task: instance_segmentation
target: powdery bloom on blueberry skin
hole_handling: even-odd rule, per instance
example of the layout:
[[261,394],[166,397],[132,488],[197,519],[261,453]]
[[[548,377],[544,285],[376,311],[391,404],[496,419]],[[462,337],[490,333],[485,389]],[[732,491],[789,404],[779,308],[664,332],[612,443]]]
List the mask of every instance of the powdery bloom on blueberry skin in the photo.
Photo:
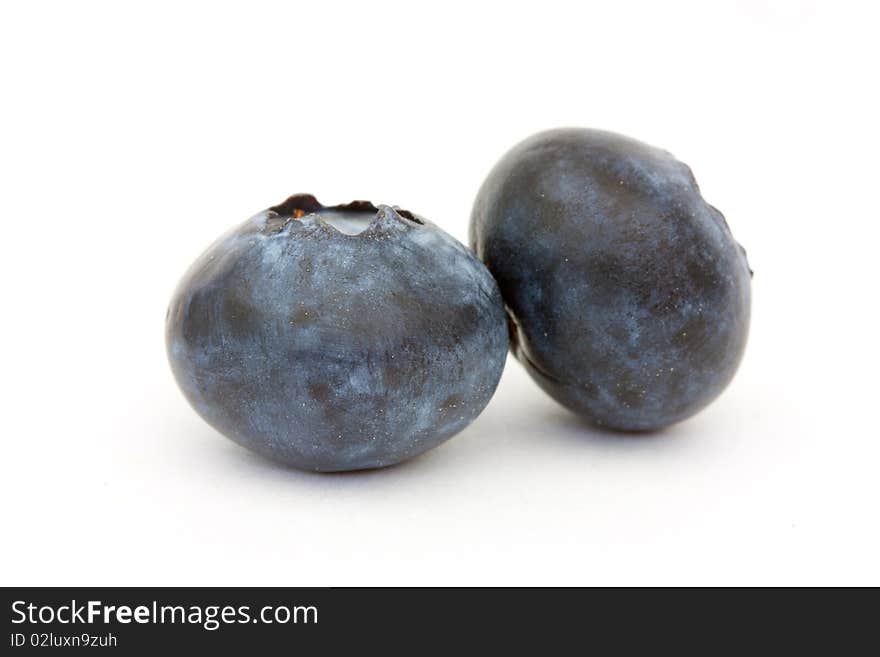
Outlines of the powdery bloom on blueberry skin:
[[485,267],[460,243],[425,219],[396,208],[360,202],[336,207],[366,215],[365,229],[357,235],[340,232],[320,216],[327,210],[311,196],[300,195],[255,216],[214,243],[192,266],[173,295],[166,326],[168,354],[175,377],[190,403],[208,423],[240,444],[273,459],[307,470],[336,471],[376,468],[397,463],[436,446],[467,426],[485,408],[499,381],[508,348],[504,311],[497,285]]
[[658,429],[691,416],[718,396],[734,375],[745,349],[750,315],[750,273],[743,249],[735,242],[721,213],[703,200],[690,169],[667,152],[610,132],[568,128],[539,133],[516,146],[497,163],[478,193],[470,222],[470,242],[497,280],[510,315],[513,352],[543,389],[565,406],[597,424],[617,429],[637,431]]

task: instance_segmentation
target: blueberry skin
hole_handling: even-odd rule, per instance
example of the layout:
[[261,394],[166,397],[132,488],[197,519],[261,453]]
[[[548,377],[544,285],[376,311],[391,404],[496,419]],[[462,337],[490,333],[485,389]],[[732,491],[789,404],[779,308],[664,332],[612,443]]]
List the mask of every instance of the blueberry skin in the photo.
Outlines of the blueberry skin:
[[172,370],[188,401],[209,424],[236,442],[269,458],[309,471],[343,471],[382,467],[403,461],[436,446],[467,426],[488,403],[500,379],[508,348],[505,314],[497,285],[485,267],[463,245],[425,219],[396,208],[357,202],[335,209],[368,211],[372,221],[360,235],[343,234],[320,218],[324,207],[311,195],[299,195],[253,217],[215,242],[190,268],[172,298],[166,321],[166,342]]
[[540,133],[518,144],[498,162],[478,192],[471,219],[470,238],[474,250],[496,278],[511,319],[511,349],[540,386],[557,401],[597,425],[625,431],[656,430],[694,415],[719,395],[733,377],[745,350],[750,316],[750,270],[743,250],[734,240],[722,214],[704,201],[690,169],[667,152],[614,133],[567,127]]

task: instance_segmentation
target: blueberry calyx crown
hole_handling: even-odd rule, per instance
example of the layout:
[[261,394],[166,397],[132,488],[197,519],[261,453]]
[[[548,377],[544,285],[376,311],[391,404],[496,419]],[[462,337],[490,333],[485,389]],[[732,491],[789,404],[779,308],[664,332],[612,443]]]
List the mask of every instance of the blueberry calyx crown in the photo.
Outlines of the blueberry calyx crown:
[[[329,206],[321,204],[313,194],[298,194],[291,196],[282,203],[268,208],[264,213],[266,220],[266,231],[275,233],[294,222],[311,223],[326,231],[353,236],[379,231],[383,227],[393,226],[410,228],[426,224],[425,220],[414,213],[399,207],[373,203],[365,200],[356,200],[348,203]],[[347,232],[330,222],[329,218],[337,215],[352,216],[363,215],[364,227],[356,232]]]

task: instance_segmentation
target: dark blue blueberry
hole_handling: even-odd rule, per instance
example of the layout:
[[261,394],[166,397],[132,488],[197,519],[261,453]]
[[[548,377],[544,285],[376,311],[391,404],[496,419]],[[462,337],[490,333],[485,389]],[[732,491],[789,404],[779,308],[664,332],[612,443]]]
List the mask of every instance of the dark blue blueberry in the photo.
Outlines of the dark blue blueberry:
[[336,471],[382,467],[402,461],[436,446],[467,426],[487,404],[501,376],[508,345],[504,310],[497,286],[486,268],[465,247],[430,222],[404,210],[362,202],[328,208],[309,195],[299,195],[255,216],[217,241],[194,263],[174,294],[166,323],[167,346],[173,373],[191,405],[216,429],[240,444],[266,456],[305,470]]
[[596,424],[622,430],[654,430],[689,417],[715,399],[732,379],[745,349],[750,315],[750,271],[743,250],[734,240],[722,214],[704,201],[690,169],[667,152],[616,134],[586,129],[559,129],[535,135],[510,150],[493,169],[477,195],[470,226],[472,246],[496,278],[511,319],[512,350],[541,387],[562,404]]

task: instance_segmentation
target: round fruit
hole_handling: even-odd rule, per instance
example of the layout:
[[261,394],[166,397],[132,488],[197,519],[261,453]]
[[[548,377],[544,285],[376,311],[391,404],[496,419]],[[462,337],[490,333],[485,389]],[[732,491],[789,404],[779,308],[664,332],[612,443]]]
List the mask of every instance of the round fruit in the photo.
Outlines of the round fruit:
[[703,200],[691,170],[667,152],[613,133],[583,129],[558,129],[534,135],[509,151],[493,169],[477,195],[470,226],[472,246],[498,281],[512,324],[512,350],[541,387],[563,405],[597,424],[621,430],[654,430],[691,416],[716,398],[733,377],[745,349],[750,315],[750,271],[743,250],[734,240],[722,214]]
[[438,445],[468,425],[487,404],[499,381],[507,351],[507,330],[501,298],[490,273],[464,246],[423,218],[398,208],[361,202],[325,208],[311,195],[297,195],[249,220],[217,241],[193,264],[175,293],[167,315],[166,338],[172,370],[188,401],[208,423],[238,443],[268,457],[302,469],[336,471],[382,467],[405,460]]

